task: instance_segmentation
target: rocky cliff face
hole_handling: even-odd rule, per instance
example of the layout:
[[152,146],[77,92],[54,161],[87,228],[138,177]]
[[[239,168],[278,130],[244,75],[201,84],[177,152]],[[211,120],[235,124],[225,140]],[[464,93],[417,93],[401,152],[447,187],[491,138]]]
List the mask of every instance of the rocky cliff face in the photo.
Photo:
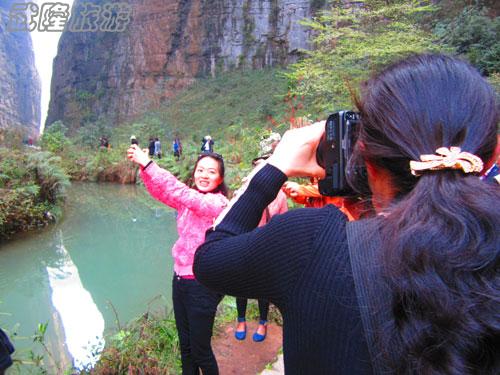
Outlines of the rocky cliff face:
[[[236,68],[259,68],[286,64],[296,60],[300,49],[307,49],[308,31],[297,22],[304,18],[310,17],[312,0],[130,0],[131,20],[123,32],[77,32],[65,31],[60,40],[58,54],[54,62],[54,72],[47,125],[62,119],[71,129],[102,116],[110,119],[115,126],[148,110],[159,106],[198,77],[216,75],[220,72]],[[83,3],[89,0],[76,0],[72,14],[72,21]],[[93,0],[94,5],[103,5],[105,0]]]
[[0,129],[13,128],[21,129],[26,136],[35,136],[39,134],[40,118],[40,104],[41,90],[39,77],[36,70],[30,32],[11,32],[7,31],[9,9],[14,1],[8,0],[1,0],[0,5]]

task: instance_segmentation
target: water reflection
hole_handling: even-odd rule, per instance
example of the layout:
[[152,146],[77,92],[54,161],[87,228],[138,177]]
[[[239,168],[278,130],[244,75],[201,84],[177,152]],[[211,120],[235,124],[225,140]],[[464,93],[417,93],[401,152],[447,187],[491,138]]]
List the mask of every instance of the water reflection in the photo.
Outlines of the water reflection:
[[64,246],[62,239],[62,233],[59,232],[60,243],[57,249],[59,259],[57,267],[46,267],[49,278],[52,304],[59,314],[62,322],[66,346],[73,360],[73,365],[79,370],[94,364],[100,356],[92,354],[101,352],[104,346],[104,340],[103,336],[105,323],[102,315],[89,292],[83,287],[78,270]]
[[[166,310],[165,301],[170,301],[172,270],[170,250],[177,237],[174,211],[155,201],[141,188],[103,184],[74,184],[70,189],[64,219],[55,226],[43,231],[22,235],[11,242],[0,244],[0,326],[11,331],[17,326],[18,336],[31,336],[39,323],[49,322],[46,337],[46,343],[57,361],[64,361],[69,354],[82,359],[75,360],[75,364],[84,362],[85,354],[79,354],[71,342],[78,342],[77,346],[86,345],[88,340],[102,335],[117,328],[117,316],[122,324],[144,313],[149,307],[149,302],[159,294],[165,297],[154,304],[153,310]],[[15,341],[18,354],[37,347],[30,338]]]

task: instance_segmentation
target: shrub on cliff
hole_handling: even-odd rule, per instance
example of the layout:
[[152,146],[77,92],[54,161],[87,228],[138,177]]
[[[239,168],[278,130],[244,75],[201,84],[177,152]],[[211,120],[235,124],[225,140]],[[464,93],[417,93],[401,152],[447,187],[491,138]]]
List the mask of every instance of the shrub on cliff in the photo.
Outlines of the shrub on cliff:
[[41,149],[57,154],[63,153],[71,144],[71,140],[66,136],[67,131],[67,127],[60,121],[56,121],[46,128],[40,140]]
[[426,51],[436,51],[442,48],[434,42],[436,37],[422,25],[421,20],[436,9],[429,1],[414,1],[398,0],[392,1],[369,0],[348,5],[341,1],[332,1],[332,8],[321,13],[317,18],[305,22],[312,30],[315,36],[312,40],[314,49],[307,52],[307,57],[292,67],[292,71],[288,76],[293,94],[304,98],[306,106],[311,113],[323,113],[350,107],[351,103],[349,91],[350,87],[358,87],[360,82],[368,77],[370,73],[396,59],[415,53]]
[[136,166],[126,159],[126,149],[121,147],[110,150],[101,150],[96,153],[87,165],[91,179],[91,180],[99,182],[132,183],[135,182]]
[[487,8],[479,8],[474,6],[464,7],[462,12],[457,16],[450,20],[441,22],[436,26],[436,34],[441,38],[441,42],[455,49],[457,53],[464,56],[484,74],[489,75],[500,72],[500,20],[498,17],[492,18],[488,16]]
[[0,128],[0,145],[7,148],[17,150],[21,150],[24,146],[23,140],[27,137],[24,130],[20,128]]
[[43,226],[56,218],[60,213],[60,206],[64,198],[65,189],[69,184],[69,179],[61,167],[59,158],[48,152],[40,152],[29,149],[21,151],[0,147],[0,240],[7,238],[14,233],[29,230]]
[[35,183],[39,186],[38,199],[41,201],[54,205],[65,199],[65,189],[70,185],[69,178],[61,166],[61,158],[48,152],[34,152],[27,155],[27,166],[29,173],[33,176]]

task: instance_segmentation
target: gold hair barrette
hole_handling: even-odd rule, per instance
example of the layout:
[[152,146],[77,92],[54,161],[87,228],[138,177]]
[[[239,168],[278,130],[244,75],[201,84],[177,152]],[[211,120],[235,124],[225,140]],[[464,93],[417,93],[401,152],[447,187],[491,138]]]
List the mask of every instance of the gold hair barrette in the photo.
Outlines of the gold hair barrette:
[[456,169],[460,169],[465,173],[470,173],[481,172],[483,168],[483,162],[479,157],[473,154],[463,151],[458,147],[452,147],[449,148],[441,147],[436,150],[436,154],[425,154],[420,156],[420,161],[410,161],[410,167],[412,175],[419,176],[424,171],[433,170]]

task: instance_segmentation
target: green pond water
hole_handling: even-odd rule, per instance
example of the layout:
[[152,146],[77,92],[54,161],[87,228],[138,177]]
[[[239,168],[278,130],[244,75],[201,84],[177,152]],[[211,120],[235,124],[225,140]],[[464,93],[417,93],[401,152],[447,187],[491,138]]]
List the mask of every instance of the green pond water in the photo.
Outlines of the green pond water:
[[38,232],[25,234],[0,245],[0,326],[11,334],[17,332],[14,342],[17,350],[16,356],[26,356],[31,349],[39,352],[39,348],[30,337],[36,331],[38,323],[48,322],[46,341],[52,353],[60,363],[82,367],[93,363],[96,359],[91,352],[102,347],[107,333],[117,329],[115,309],[121,325],[147,311],[164,311],[171,306],[171,281],[173,270],[170,250],[177,237],[175,222],[175,211],[153,200],[142,187],[106,184],[78,183],[71,186],[64,212],[64,218],[58,223]]

